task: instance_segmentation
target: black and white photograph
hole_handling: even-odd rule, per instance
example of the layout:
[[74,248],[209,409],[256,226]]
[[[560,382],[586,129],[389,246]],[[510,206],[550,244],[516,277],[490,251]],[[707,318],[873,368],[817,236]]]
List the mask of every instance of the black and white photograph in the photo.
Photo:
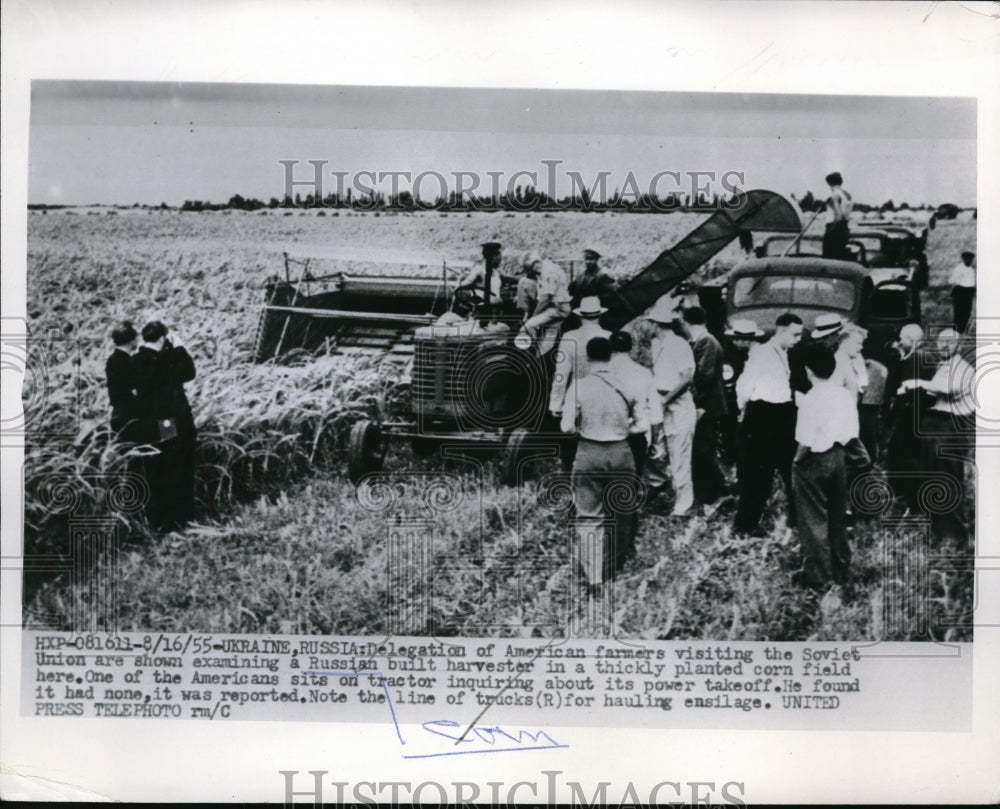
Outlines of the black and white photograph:
[[[32,87],[28,233],[28,322],[33,334],[48,335],[45,391],[25,388],[29,429],[25,460],[25,625],[34,628],[248,633],[738,640],[971,640],[975,482],[973,471],[977,196],[974,101],[967,99],[38,81]],[[109,527],[89,573],[63,559],[78,521]],[[937,556],[969,558],[969,566],[933,571]]]
[[[225,2],[93,13],[57,1],[4,7],[3,379],[3,629],[6,798],[377,802],[635,804],[982,799],[998,734],[982,729],[997,707],[984,688],[996,671],[998,551],[993,531],[996,296],[991,275],[997,236],[978,222],[996,215],[996,4],[680,3],[667,8],[543,5],[461,11],[453,4],[235,6]],[[111,763],[118,748],[125,764],[162,748],[177,779]],[[931,771],[951,772],[947,754],[962,762],[951,796]]]

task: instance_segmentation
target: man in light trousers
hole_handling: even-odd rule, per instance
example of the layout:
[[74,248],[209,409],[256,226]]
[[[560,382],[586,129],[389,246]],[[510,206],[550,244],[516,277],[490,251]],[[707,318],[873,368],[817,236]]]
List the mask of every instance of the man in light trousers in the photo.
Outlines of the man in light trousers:
[[[662,398],[663,416],[662,434],[665,445],[655,448],[645,471],[646,482],[654,493],[664,488],[668,479],[672,482],[675,495],[672,516],[686,516],[694,507],[694,492],[692,480],[692,447],[697,418],[691,387],[695,370],[694,354],[688,341],[674,332],[674,323],[678,317],[682,302],[668,295],[659,300],[648,315],[649,319],[657,324],[658,330],[651,342],[650,351],[654,383]],[[669,477],[664,467],[664,455],[669,457]]]

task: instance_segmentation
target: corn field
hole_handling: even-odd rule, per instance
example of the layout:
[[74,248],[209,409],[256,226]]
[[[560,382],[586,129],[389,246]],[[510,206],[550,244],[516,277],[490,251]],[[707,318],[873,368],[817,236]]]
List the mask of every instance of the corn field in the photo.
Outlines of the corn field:
[[[357,491],[345,478],[343,451],[351,423],[379,411],[397,394],[395,374],[376,358],[323,356],[261,366],[249,363],[267,276],[283,273],[280,244],[374,245],[476,261],[481,241],[501,240],[510,271],[529,247],[554,257],[578,256],[590,238],[602,243],[612,275],[632,275],[692,228],[698,215],[450,214],[316,216],[314,212],[199,214],[153,211],[89,216],[67,211],[29,216],[28,295],[29,359],[23,398],[31,435],[24,455],[25,555],[64,557],[70,518],[114,515],[124,542],[115,563],[117,628],[179,631],[544,636],[563,634],[576,615],[578,593],[569,562],[568,514],[544,490],[556,466],[542,468],[542,479],[513,490],[496,485],[496,461],[417,459],[405,445],[392,449],[382,492]],[[930,631],[914,616],[889,615],[886,608],[906,585],[885,575],[891,549],[873,521],[859,521],[852,535],[860,589],[853,599],[833,590],[817,602],[788,583],[800,554],[779,493],[764,520],[765,539],[751,544],[731,534],[731,510],[683,520],[670,517],[670,496],[662,495],[642,512],[636,558],[622,571],[602,620],[627,637],[797,640],[921,639]],[[199,371],[186,388],[199,432],[199,519],[183,532],[153,535],[136,508],[108,508],[139,496],[118,485],[149,450],[112,441],[104,373],[112,326],[121,319],[162,319],[187,347]],[[26,573],[25,624],[52,627],[93,606],[85,589],[62,574]],[[975,222],[940,223],[928,241],[932,285],[925,300],[925,322],[939,322],[950,313],[946,276],[959,250],[974,242]],[[971,570],[936,573],[931,597],[941,628],[929,633],[939,641],[972,637],[959,618],[972,609]],[[738,255],[731,245],[702,271],[708,277],[727,268]],[[391,528],[415,520],[424,527],[402,544]],[[351,272],[398,273],[398,269],[357,266]],[[429,509],[428,497],[443,486],[447,493]]]

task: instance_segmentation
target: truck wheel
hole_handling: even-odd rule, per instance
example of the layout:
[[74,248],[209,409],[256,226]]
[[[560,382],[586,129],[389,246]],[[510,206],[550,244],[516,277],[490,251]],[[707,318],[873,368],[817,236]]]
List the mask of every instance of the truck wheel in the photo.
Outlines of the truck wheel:
[[379,471],[383,468],[385,449],[380,426],[371,420],[362,420],[352,426],[349,439],[348,450],[348,476],[351,482],[355,484],[365,475],[369,473]]
[[509,436],[504,453],[501,470],[501,484],[507,486],[517,486],[521,480],[531,475],[533,471],[533,463],[523,461],[529,450],[531,439],[530,432],[524,428],[517,428]]

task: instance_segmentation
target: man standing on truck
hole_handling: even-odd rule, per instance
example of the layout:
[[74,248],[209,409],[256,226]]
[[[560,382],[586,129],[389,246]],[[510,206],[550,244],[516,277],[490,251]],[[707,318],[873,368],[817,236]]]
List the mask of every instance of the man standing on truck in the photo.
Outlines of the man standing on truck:
[[826,202],[826,206],[830,216],[823,239],[823,257],[833,259],[848,259],[847,244],[849,237],[849,222],[853,204],[852,196],[842,187],[843,181],[840,172],[832,172],[825,179],[830,189],[830,196]]
[[798,344],[802,336],[803,322],[796,314],[787,312],[776,318],[774,335],[770,340],[751,349],[745,368],[736,385],[737,405],[742,415],[741,426],[745,456],[742,468],[741,493],[734,524],[735,530],[749,534],[756,533],[771,491],[775,471],[784,481],[789,502],[789,524],[795,523],[791,482],[791,466],[795,451],[795,427],[796,411],[790,379],[788,350]]

